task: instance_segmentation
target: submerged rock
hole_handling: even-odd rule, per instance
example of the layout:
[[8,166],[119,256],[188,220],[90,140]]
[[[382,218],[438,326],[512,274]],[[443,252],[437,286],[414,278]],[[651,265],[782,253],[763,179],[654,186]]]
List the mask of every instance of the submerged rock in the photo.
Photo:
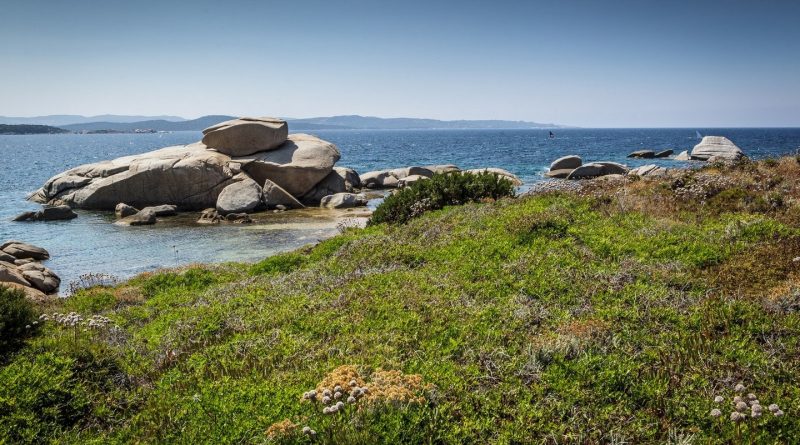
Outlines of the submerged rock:
[[208,147],[231,156],[247,156],[258,152],[276,149],[288,139],[288,125],[284,120],[267,117],[243,117],[214,125],[203,130],[203,135],[202,143]]
[[656,153],[652,150],[639,150],[631,153],[626,157],[633,158],[654,158]]
[[690,155],[692,159],[701,160],[707,160],[712,157],[716,157],[727,160],[736,160],[746,157],[741,149],[728,139],[720,136],[705,136],[700,143],[693,148]]
[[46,205],[42,210],[31,212],[24,212],[13,219],[13,221],[46,221],[69,220],[76,218],[78,216],[69,206],[65,205],[52,206]]
[[124,226],[134,226],[151,225],[156,223],[156,213],[150,208],[145,208],[136,213],[136,214],[119,219],[113,224]]

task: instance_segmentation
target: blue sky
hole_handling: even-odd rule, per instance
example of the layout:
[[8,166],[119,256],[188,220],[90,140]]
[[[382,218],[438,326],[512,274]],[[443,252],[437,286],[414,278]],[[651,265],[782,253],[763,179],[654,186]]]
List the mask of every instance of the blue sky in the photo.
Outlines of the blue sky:
[[74,1],[0,0],[0,62],[0,115],[21,116],[48,114],[170,114],[192,117],[208,114],[269,115],[304,117],[341,114],[422,117],[445,119],[511,119],[594,127],[800,126],[800,2],[776,1],[500,1],[288,1]]

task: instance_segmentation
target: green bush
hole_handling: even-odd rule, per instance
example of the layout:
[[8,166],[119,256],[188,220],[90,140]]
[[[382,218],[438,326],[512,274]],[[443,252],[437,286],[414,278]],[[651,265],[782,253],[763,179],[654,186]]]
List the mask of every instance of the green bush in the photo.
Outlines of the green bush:
[[368,224],[373,225],[382,223],[401,224],[428,211],[440,209],[449,205],[458,205],[488,199],[497,199],[514,195],[514,188],[512,182],[508,179],[492,173],[483,172],[478,174],[460,173],[437,174],[426,180],[420,180],[388,197],[377,207]]
[[10,288],[0,285],[0,358],[4,357],[8,354],[15,351],[23,342],[28,337],[32,336],[36,330],[37,326],[37,315],[32,303],[26,299],[24,293],[19,290]]

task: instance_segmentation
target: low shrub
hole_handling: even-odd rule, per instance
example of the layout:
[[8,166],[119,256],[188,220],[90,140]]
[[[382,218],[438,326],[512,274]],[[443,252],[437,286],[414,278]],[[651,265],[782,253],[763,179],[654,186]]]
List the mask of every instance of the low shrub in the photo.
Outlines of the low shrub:
[[24,293],[19,290],[10,288],[0,285],[0,358],[4,357],[19,348],[25,339],[33,335],[36,331],[38,326],[37,315],[32,303],[26,299]]
[[388,197],[377,208],[367,224],[372,225],[384,223],[401,224],[430,210],[437,210],[449,205],[457,205],[489,199],[493,200],[514,195],[514,188],[511,181],[493,173],[483,172],[478,174],[462,173],[451,173],[432,176],[430,179],[418,181],[394,194]]

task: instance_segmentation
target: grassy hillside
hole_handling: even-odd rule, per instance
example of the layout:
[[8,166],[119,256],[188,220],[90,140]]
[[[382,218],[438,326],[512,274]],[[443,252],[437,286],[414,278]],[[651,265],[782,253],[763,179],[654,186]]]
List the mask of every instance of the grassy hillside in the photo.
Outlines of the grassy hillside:
[[[95,287],[41,309],[44,314],[77,312],[85,320],[97,316],[91,328],[69,320],[42,322],[40,332],[0,367],[0,443],[793,443],[800,436],[800,163],[792,158],[679,173],[665,180],[595,181],[584,189],[440,209],[399,225],[354,229],[305,250],[272,257],[257,264],[210,265],[146,274],[117,287]],[[747,416],[740,422],[730,421],[738,383]],[[334,400],[345,406],[330,414],[321,400],[326,389]],[[751,417],[748,392],[763,405],[763,416]],[[767,406],[776,403],[784,415],[776,417]],[[343,387],[341,399],[333,398],[336,385]],[[712,417],[712,409],[721,409],[721,417]]]

